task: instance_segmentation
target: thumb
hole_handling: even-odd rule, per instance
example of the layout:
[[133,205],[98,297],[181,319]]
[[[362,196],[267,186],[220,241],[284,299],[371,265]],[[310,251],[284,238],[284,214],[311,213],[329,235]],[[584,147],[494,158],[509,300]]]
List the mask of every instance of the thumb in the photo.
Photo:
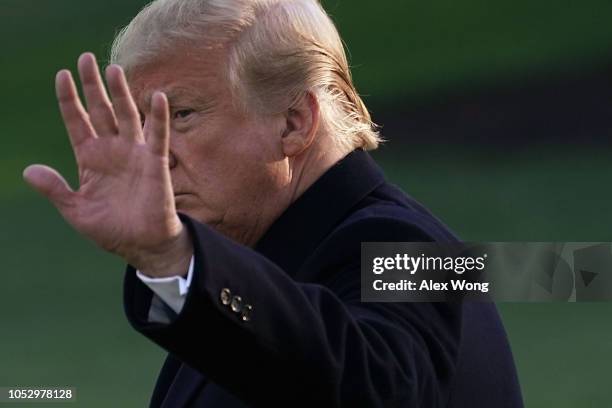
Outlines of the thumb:
[[65,180],[57,171],[47,166],[41,165],[29,165],[23,172],[23,179],[41,194],[48,199],[61,211],[68,205],[69,200],[74,193]]

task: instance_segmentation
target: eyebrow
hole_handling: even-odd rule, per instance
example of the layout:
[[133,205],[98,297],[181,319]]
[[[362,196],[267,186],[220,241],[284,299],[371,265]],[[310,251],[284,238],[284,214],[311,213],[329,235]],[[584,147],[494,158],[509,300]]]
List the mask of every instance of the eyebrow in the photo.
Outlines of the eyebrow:
[[[191,104],[202,109],[209,108],[213,103],[212,99],[204,97],[205,96],[195,94],[193,88],[181,87],[173,87],[163,91],[167,96],[170,107],[182,104]],[[145,106],[150,106],[152,94],[150,93],[145,96],[144,101]]]

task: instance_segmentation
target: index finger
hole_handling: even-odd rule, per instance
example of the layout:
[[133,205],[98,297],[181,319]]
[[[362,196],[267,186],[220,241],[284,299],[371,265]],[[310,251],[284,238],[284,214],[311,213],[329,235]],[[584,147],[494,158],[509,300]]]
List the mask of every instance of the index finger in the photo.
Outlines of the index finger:
[[151,116],[150,121],[147,122],[146,127],[147,136],[146,141],[149,145],[152,151],[156,154],[164,157],[168,155],[169,149],[170,128],[169,127],[169,109],[167,97],[163,92],[157,92],[153,94],[151,101]]

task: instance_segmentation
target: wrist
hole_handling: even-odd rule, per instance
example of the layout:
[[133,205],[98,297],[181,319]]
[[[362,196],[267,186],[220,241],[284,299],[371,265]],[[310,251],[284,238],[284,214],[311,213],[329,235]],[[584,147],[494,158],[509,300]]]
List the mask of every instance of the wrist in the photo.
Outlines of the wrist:
[[193,245],[187,229],[181,225],[181,229],[177,237],[167,243],[161,245],[157,248],[141,251],[134,257],[133,261],[127,261],[144,275],[154,278],[159,278],[175,276],[186,276],[188,271],[190,261],[193,254]]

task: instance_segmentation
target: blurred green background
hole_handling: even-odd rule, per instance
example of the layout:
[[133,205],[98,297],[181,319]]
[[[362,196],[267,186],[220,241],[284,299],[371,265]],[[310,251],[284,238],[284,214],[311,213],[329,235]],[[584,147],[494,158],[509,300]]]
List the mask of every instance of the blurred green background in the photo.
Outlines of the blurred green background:
[[[2,273],[0,296],[0,386],[63,385],[77,387],[78,402],[71,407],[146,406],[165,353],[129,327],[122,310],[123,263],[78,237],[47,202],[35,195],[21,180],[21,169],[34,162],[52,165],[74,182],[76,173],[71,152],[55,102],[52,80],[57,69],[74,67],[81,51],[94,50],[103,61],[116,30],[127,22],[145,2],[133,0],[82,1],[0,0],[1,75],[2,85],[0,171],[0,254]],[[332,0],[323,2],[336,21],[349,48],[357,86],[373,110],[402,123],[402,105],[435,105],[446,95],[490,89],[536,73],[542,78],[571,72],[576,77],[612,62],[612,2],[605,0],[566,2],[527,0],[405,1]],[[430,140],[416,132],[404,132],[396,125],[392,134],[382,131],[389,142],[375,154],[391,180],[429,207],[465,240],[580,241],[612,241],[611,201],[612,152],[606,143],[584,143],[582,136],[558,138],[552,130],[515,149],[508,140],[481,144],[453,141],[453,137]],[[607,368],[612,358],[611,303],[585,303],[581,304],[499,304],[513,347],[527,407],[612,407]]]

